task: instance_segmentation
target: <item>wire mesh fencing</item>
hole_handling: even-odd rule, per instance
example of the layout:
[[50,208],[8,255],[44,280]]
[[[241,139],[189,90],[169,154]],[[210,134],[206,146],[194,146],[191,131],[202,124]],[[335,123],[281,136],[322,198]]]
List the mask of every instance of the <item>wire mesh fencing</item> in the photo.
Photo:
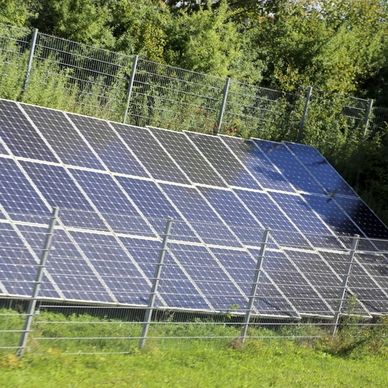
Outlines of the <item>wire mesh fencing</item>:
[[[293,245],[288,231],[288,240],[280,240],[283,231],[250,227],[251,238],[243,243],[236,233],[237,226],[222,223],[176,219],[135,219],[120,225],[121,229],[112,229],[109,225],[121,217],[112,214],[104,226],[92,229],[88,222],[74,224],[67,208],[59,214],[31,215],[9,214],[0,221],[0,290],[0,351],[22,354],[26,351],[41,353],[54,349],[71,354],[130,353],[139,347],[166,346],[194,341],[218,341],[240,347],[247,340],[293,340],[314,341],[330,338],[346,329],[351,336],[375,332],[384,339],[387,322],[378,318],[388,312],[388,241],[355,236],[317,235],[307,233],[304,240],[296,233]],[[92,214],[85,212],[82,216],[89,219]],[[144,226],[137,228],[135,220]]]
[[[367,130],[383,127],[386,120],[379,108],[373,108],[373,101],[305,88],[290,93],[271,89],[228,78],[222,78],[154,62],[135,56],[118,53],[86,45],[38,32],[1,24],[0,34],[0,93],[2,97],[113,120],[141,126],[147,125],[177,130],[187,130],[211,133],[220,132],[245,136],[254,135],[263,138],[298,140],[311,136],[311,130],[325,132],[329,126],[367,134]],[[326,136],[330,142],[330,132]]]

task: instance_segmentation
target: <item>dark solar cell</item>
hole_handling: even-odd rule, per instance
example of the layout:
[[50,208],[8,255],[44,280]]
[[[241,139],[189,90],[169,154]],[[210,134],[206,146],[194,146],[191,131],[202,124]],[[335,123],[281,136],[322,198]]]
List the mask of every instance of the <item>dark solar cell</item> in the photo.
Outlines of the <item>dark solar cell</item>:
[[190,138],[218,172],[225,180],[229,185],[236,186],[240,186],[250,188],[260,188],[258,184],[251,176],[244,167],[225,145],[219,137],[186,132],[187,136]]
[[39,164],[28,162],[22,162],[23,166],[32,180],[48,202],[53,207],[59,207],[61,210],[61,218],[66,225],[85,228],[100,229],[107,229],[100,216],[95,211],[81,191],[77,187],[65,169],[58,166]]
[[68,114],[71,120],[89,143],[100,158],[111,171],[121,173],[138,176],[148,176],[144,169],[125,145],[114,132],[107,122],[93,118]]
[[292,151],[305,167],[315,178],[321,185],[329,195],[336,194],[342,194],[354,196],[356,195],[352,188],[349,185],[340,175],[315,148],[306,145],[291,143],[286,143],[287,147]]
[[202,156],[192,144],[186,136],[185,133],[180,132],[176,132],[151,128],[152,133],[162,144],[169,153],[185,172],[192,182],[217,186],[226,186],[222,180],[213,169],[206,159]]
[[148,129],[118,124],[113,124],[117,131],[126,143],[143,164],[150,173],[152,177],[156,179],[181,183],[190,183],[170,157],[162,148],[150,133]]
[[64,163],[73,165],[98,169],[102,169],[103,167],[96,157],[62,112],[33,106],[23,105],[23,108],[53,149]]
[[366,205],[366,204],[359,199],[353,199],[341,197],[336,197],[335,199],[336,203],[342,207],[348,215],[349,215],[365,234],[367,236],[371,238],[379,238],[388,239],[388,229],[377,217]]
[[16,103],[8,101],[0,100],[0,136],[14,155],[23,157],[48,161],[58,161],[52,153],[39,135],[18,107]]
[[294,192],[295,191],[287,181],[285,177],[278,171],[274,164],[269,161],[261,150],[257,147],[255,145],[254,141],[250,139],[235,138],[223,136],[221,139],[241,161],[250,172],[264,188]]
[[285,145],[285,144],[261,140],[254,140],[256,144],[260,149],[268,158],[282,173],[293,186],[294,187],[299,190],[311,193],[324,193],[323,189],[314,179],[304,167],[289,150]]

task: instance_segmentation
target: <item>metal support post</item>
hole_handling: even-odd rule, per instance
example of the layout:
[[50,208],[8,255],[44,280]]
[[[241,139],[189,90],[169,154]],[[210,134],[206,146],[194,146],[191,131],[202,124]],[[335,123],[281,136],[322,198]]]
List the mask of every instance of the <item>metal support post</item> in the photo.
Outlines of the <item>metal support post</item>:
[[133,89],[134,82],[136,74],[139,57],[137,54],[133,59],[132,67],[129,82],[127,96],[126,108],[125,110],[123,122],[124,124],[126,123],[130,105],[131,97]]
[[27,68],[26,75],[23,87],[23,94],[27,91],[30,79],[34,57],[36,46],[37,39],[38,35],[38,29],[34,28],[31,39],[29,57]]
[[241,330],[240,338],[242,343],[244,343],[246,339],[247,333],[249,326],[251,316],[255,301],[261,273],[262,271],[266,248],[269,238],[270,230],[266,229],[263,234],[260,250],[255,270],[254,275],[251,292],[249,298],[244,320]]
[[367,106],[364,123],[364,136],[365,138],[367,134],[370,121],[371,115],[373,108],[374,99],[368,99],[367,102],[368,105]]
[[220,110],[218,119],[217,124],[213,132],[214,135],[216,135],[221,131],[223,118],[225,112],[227,101],[230,86],[231,80],[228,76],[223,90],[223,97],[222,104]]
[[43,272],[48,258],[52,243],[53,239],[55,226],[58,218],[59,210],[56,206],[53,210],[43,247],[41,254],[39,266],[38,264],[37,269],[32,296],[29,304],[25,322],[19,343],[17,352],[17,356],[22,357],[25,352],[29,334],[31,330],[32,323],[41,286],[43,276]]
[[308,115],[308,111],[310,102],[311,100],[313,88],[310,85],[307,89],[302,119],[301,118],[300,127],[297,135],[297,139],[295,139],[299,142],[301,139],[303,135],[304,130]]
[[337,332],[340,318],[345,300],[349,279],[354,261],[355,253],[357,251],[360,238],[360,235],[355,235],[353,239],[351,249],[349,253],[349,260],[343,280],[340,290],[341,292],[339,301],[338,305],[334,319],[334,323],[333,336],[335,336]]
[[156,267],[151,290],[149,297],[148,304],[145,315],[144,320],[142,331],[139,343],[139,348],[143,349],[145,344],[152,318],[156,297],[157,294],[161,276],[161,271],[164,264],[165,257],[168,250],[168,241],[173,223],[173,219],[168,219],[166,225],[160,253],[158,262]]

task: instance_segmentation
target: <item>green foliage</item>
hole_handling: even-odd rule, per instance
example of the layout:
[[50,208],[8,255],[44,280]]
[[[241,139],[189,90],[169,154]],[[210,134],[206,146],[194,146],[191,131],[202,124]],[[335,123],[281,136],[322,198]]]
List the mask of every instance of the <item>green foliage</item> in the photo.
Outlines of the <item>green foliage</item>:
[[40,31],[48,33],[58,35],[62,37],[84,43],[107,47],[113,47],[114,43],[114,39],[109,27],[110,17],[110,11],[101,1],[89,0],[44,0],[39,2],[40,6],[38,16],[34,24]]
[[27,25],[28,21],[33,15],[31,11],[31,1],[21,0],[0,0],[0,23],[9,24],[22,27]]
[[[140,334],[140,325],[136,323],[98,317],[87,314],[65,314],[42,312],[34,320],[30,351],[20,360],[11,353],[0,356],[0,385],[6,387],[27,385],[31,387],[72,386],[148,386],[226,386],[230,387],[269,386],[344,386],[361,387],[367,386],[386,387],[386,369],[387,345],[385,340],[388,322],[382,320],[374,327],[350,326],[354,319],[349,318],[343,322],[342,329],[334,340],[315,325],[307,326],[301,325],[276,332],[265,329],[252,329],[251,335],[260,335],[266,339],[250,339],[243,347],[230,339],[238,335],[238,329],[232,326],[212,325],[210,320],[198,320],[185,324],[176,324],[173,319],[152,326],[150,336],[191,336],[226,337],[220,340],[212,339],[201,340],[193,339],[148,340],[144,351],[136,350],[137,339],[130,339]],[[8,309],[0,309],[0,330],[11,326],[16,329],[21,326],[22,318]],[[318,341],[303,342],[288,339],[306,335],[322,337]],[[80,355],[79,350],[95,353],[92,355]],[[122,356],[108,353],[121,351],[128,353]],[[3,315],[12,312],[11,320]],[[63,337],[73,338],[64,342]],[[76,339],[82,337],[90,338],[82,340]]]

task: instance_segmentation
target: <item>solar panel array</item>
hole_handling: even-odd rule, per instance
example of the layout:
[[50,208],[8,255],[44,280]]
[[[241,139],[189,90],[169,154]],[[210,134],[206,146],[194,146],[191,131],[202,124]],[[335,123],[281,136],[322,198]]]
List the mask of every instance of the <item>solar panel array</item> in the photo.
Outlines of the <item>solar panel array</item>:
[[356,309],[361,315],[388,313],[388,258],[384,254],[387,250],[388,229],[317,150],[306,145],[200,134],[130,126],[0,99],[0,270],[0,291],[3,295],[25,297],[31,294],[32,282],[52,207],[61,208],[61,217],[45,272],[41,297],[49,299],[144,306],[147,302],[166,219],[173,218],[174,224],[157,303],[159,307],[216,312],[229,310],[233,306],[242,311],[247,302],[263,231],[270,227],[271,239],[266,254],[255,307],[255,313],[280,317],[333,316],[349,255],[350,235],[359,234],[362,238],[363,253],[357,253],[349,288],[357,296]]

